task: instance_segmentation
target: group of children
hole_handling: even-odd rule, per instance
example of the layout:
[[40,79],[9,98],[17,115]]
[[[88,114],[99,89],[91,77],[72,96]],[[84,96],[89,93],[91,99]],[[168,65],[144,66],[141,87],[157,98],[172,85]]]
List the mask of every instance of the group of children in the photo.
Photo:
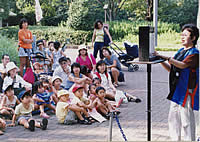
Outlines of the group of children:
[[[58,123],[69,125],[70,124],[78,123],[82,124],[89,125],[96,121],[100,122],[104,121],[110,117],[110,113],[114,112],[118,115],[120,112],[118,108],[122,102],[126,103],[129,101],[140,102],[140,99],[137,98],[119,90],[118,90],[113,86],[110,74],[108,73],[105,61],[103,60],[98,61],[96,65],[96,72],[93,72],[93,77],[88,77],[81,72],[81,65],[76,62],[71,65],[71,59],[64,57],[59,58],[63,60],[58,61],[59,66],[62,66],[62,61],[66,61],[68,71],[67,78],[61,76],[60,74],[52,76],[47,75],[43,77],[41,77],[31,85],[31,84],[25,81],[17,73],[19,68],[12,62],[7,63],[6,68],[8,75],[4,78],[3,89],[3,94],[1,94],[0,103],[0,115],[5,116],[9,119],[12,119],[12,123],[7,126],[14,126],[17,124],[22,125],[31,131],[34,131],[36,127],[46,130],[50,116],[45,112],[48,110],[55,114],[58,120]],[[40,63],[36,62],[33,65],[35,74],[39,74],[43,71]],[[6,121],[0,118],[0,134],[4,134],[1,130],[5,129],[6,125]],[[32,114],[39,114],[43,118],[41,122],[39,122],[33,119]],[[68,84],[64,86],[62,84]]]

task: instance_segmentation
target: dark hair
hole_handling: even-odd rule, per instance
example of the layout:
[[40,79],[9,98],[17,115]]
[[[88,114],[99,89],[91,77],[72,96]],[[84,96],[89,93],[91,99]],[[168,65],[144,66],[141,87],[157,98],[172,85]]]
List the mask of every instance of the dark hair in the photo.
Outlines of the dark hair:
[[96,77],[94,78],[93,78],[92,82],[93,84],[95,80],[96,80],[100,81],[101,84],[101,80],[101,79],[97,77]]
[[42,43],[44,46],[44,43],[42,39],[38,40],[37,39],[36,45],[38,46],[39,43]]
[[[100,72],[98,68],[100,65],[105,64],[106,65],[105,61],[103,60],[99,60],[101,61],[98,61],[96,65],[96,69],[98,73]],[[105,73],[107,73],[107,68],[105,68]]]
[[61,42],[55,41],[54,43],[54,47],[57,51],[59,49],[61,44],[59,43]]
[[71,73],[74,73],[73,68],[76,67],[80,68],[80,72],[81,71],[81,67],[79,63],[75,62],[71,65]]
[[7,54],[3,54],[2,57],[3,60],[5,56],[9,56],[8,57],[10,56]]
[[13,85],[9,85],[4,91],[5,94],[7,91],[14,90]]
[[77,56],[81,56],[80,52],[81,50],[85,50],[86,52],[86,54],[84,55],[88,56],[88,54],[87,49],[83,49],[79,50],[79,55]]
[[67,62],[67,59],[64,55],[63,57],[60,57],[58,61],[60,65],[63,61],[65,61]]
[[104,47],[100,50],[102,51],[102,56],[105,57],[103,54],[103,50],[104,50],[108,51],[109,55],[112,55],[111,51],[106,47]]
[[100,20],[96,20],[95,24],[94,25],[95,30],[96,29],[100,29],[98,27],[98,23],[100,23],[103,27],[103,22]]
[[49,42],[48,43],[48,47],[51,43],[55,44],[53,43],[55,42],[51,41]]
[[20,29],[22,29],[22,24],[24,23],[28,23],[27,19],[26,18],[22,18],[20,21],[19,26]]
[[70,61],[71,63],[71,59],[68,57],[66,57],[67,61]]
[[34,94],[38,93],[38,88],[44,87],[43,86],[42,81],[36,81],[33,85],[32,94]]
[[92,86],[96,86],[95,87],[97,86],[93,83],[89,85],[88,90],[88,94],[87,98],[90,94],[89,91],[90,91]]
[[194,47],[197,43],[197,41],[199,37],[199,29],[193,24],[185,24],[182,28],[182,32],[185,30],[189,31],[191,33],[190,36],[192,40],[195,36],[196,37],[194,41],[193,40],[193,45]]
[[22,101],[25,97],[29,96],[32,97],[31,92],[32,91],[23,91],[19,93],[19,96],[21,96],[20,98]]
[[96,93],[97,95],[99,91],[102,90],[106,91],[104,87],[103,87],[100,86],[96,88]]

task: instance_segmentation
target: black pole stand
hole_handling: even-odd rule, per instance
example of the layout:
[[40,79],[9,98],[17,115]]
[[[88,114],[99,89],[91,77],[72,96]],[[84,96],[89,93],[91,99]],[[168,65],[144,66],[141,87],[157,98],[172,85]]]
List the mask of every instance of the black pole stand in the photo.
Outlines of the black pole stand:
[[151,64],[147,64],[147,87],[148,85],[147,94],[147,111],[148,115],[147,120],[147,132],[148,133],[147,137],[148,135],[147,140],[150,141],[151,141]]

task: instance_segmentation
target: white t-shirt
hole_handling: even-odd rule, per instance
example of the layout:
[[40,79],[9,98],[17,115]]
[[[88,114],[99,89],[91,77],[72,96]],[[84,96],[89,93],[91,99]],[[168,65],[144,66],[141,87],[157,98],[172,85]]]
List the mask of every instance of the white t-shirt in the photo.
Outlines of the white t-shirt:
[[64,123],[65,118],[67,115],[69,111],[68,107],[69,105],[69,103],[67,102],[58,102],[56,106],[56,116],[59,122],[60,123]]
[[20,104],[16,106],[15,110],[15,114],[18,116],[32,116],[31,112],[34,110],[34,105],[33,104],[29,104],[29,108],[28,109],[24,108],[23,104],[21,102]]
[[[12,87],[16,88],[20,88],[20,83],[21,85],[21,87],[27,87],[32,88],[32,85],[24,80],[21,76],[17,75],[16,74],[16,79],[14,83],[14,86]],[[5,85],[11,82],[13,82],[13,79],[10,77],[6,76],[3,83],[3,88],[5,88]]]
[[[110,89],[110,85],[109,82],[111,82],[111,77],[109,73],[108,74],[108,78],[107,78],[105,73],[103,74],[99,73],[99,74],[101,78],[101,84],[106,90],[109,89]],[[95,73],[93,77],[93,78],[97,78],[95,77],[99,78],[98,77]]]

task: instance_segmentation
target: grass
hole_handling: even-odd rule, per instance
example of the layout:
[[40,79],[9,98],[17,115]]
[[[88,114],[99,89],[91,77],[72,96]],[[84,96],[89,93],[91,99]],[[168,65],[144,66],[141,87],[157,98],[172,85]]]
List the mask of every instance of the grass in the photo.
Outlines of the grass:
[[15,61],[19,66],[19,60],[17,48],[17,42],[16,42],[12,40],[7,38],[0,35],[0,44],[1,42],[0,47],[0,56],[1,58],[3,54],[8,54],[10,57],[11,61]]

